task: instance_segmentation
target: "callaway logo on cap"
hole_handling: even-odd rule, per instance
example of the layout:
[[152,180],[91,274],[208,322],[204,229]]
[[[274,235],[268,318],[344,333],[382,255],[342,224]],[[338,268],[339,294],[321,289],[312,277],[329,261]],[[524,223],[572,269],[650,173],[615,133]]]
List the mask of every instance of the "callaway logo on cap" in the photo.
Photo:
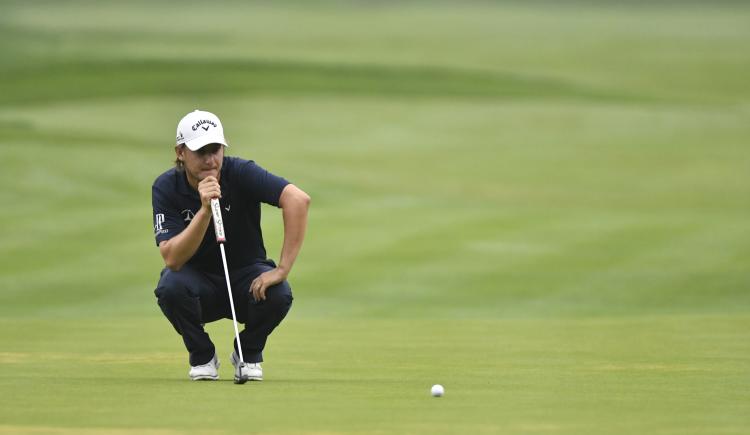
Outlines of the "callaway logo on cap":
[[195,151],[208,144],[217,143],[228,146],[224,137],[222,124],[217,116],[209,112],[196,110],[184,116],[178,123],[176,141],[178,145],[184,143],[190,150]]

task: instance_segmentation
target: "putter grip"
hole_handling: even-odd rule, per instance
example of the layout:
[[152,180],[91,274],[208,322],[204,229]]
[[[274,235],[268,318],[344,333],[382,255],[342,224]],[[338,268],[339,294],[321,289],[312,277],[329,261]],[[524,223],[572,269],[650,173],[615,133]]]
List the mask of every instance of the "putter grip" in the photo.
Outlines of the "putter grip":
[[216,238],[217,243],[222,243],[226,241],[225,233],[224,229],[220,203],[219,199],[211,199],[211,207],[213,218],[214,227]]

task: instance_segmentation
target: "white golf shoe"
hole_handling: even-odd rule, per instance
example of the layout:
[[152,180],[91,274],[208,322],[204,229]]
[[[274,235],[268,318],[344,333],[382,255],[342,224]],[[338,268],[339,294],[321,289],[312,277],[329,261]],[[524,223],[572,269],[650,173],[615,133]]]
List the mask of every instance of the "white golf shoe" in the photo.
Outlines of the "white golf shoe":
[[[246,376],[247,380],[256,381],[262,381],[263,377],[262,367],[260,363],[245,363],[241,370],[243,375]],[[236,368],[239,362],[239,358],[236,352],[233,351],[230,358],[232,365]]]
[[192,366],[189,372],[190,379],[194,381],[197,380],[216,380],[219,378],[218,369],[220,364],[215,353],[212,360],[205,364],[197,366]]

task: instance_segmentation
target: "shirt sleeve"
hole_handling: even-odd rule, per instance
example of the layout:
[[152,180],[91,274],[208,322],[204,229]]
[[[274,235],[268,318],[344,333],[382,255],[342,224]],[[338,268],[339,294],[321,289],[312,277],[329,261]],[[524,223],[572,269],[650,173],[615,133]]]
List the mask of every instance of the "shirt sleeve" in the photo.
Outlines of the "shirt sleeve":
[[273,174],[258,165],[252,161],[247,161],[239,166],[238,177],[242,192],[251,199],[278,207],[280,196],[283,190],[290,182],[283,178]]
[[152,201],[154,221],[154,234],[157,247],[162,242],[170,239],[184,230],[185,224],[179,212],[173,205],[166,194],[158,187],[155,184],[152,188]]

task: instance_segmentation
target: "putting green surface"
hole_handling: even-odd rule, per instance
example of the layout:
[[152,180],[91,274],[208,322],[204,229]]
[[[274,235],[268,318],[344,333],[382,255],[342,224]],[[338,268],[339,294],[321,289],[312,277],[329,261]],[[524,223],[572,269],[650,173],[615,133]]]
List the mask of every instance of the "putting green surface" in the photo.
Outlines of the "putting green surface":
[[[0,148],[2,152],[0,242],[0,433],[42,434],[95,433],[271,433],[741,434],[750,426],[750,90],[747,84],[750,8],[740,2],[700,3],[432,3],[174,3],[8,2],[0,15]],[[198,106],[222,117],[233,155],[251,159],[296,183],[313,197],[307,241],[290,278],[296,299],[290,315],[269,340],[263,382],[234,386],[228,355],[233,332],[229,321],[207,325],[222,362],[220,382],[190,382],[183,344],[156,306],[153,291],[162,263],[153,241],[150,192],[152,180],[171,165],[174,128],[180,116]],[[263,225],[269,255],[277,259],[283,232],[279,210],[266,206]],[[438,382],[446,387],[445,397],[431,398],[428,389]]]
[[[4,389],[16,396],[2,398],[5,430],[33,433],[39,425],[78,429],[219,433],[248,432],[271,433],[538,433],[719,433],[744,433],[747,420],[747,332],[750,322],[745,318],[665,316],[656,318],[522,320],[296,319],[292,317],[271,341],[263,382],[233,385],[229,339],[218,343],[220,357],[224,355],[219,382],[189,382],[178,338],[164,334],[162,319],[101,321],[68,320],[57,326],[45,321],[2,322],[14,352],[2,352]],[[446,396],[430,398],[429,387],[438,381],[446,386]],[[208,327],[213,336],[232,337],[230,325]]]

